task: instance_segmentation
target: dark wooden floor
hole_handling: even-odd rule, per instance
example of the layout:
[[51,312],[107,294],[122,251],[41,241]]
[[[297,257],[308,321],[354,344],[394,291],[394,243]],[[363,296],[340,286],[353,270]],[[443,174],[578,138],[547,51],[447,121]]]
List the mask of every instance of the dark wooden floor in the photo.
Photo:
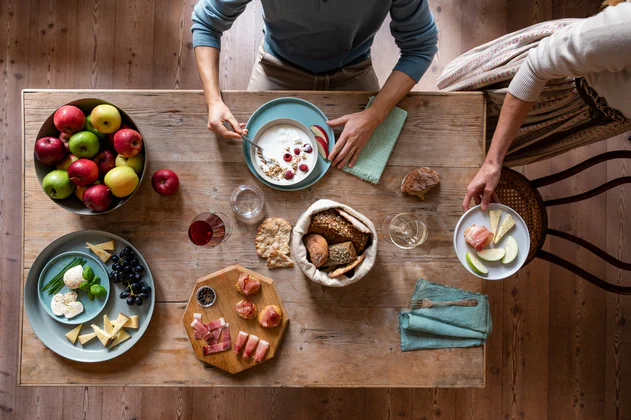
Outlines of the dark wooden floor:
[[[607,294],[556,267],[536,261],[510,280],[486,283],[492,306],[494,330],[488,342],[487,389],[304,389],[66,388],[16,388],[21,227],[19,204],[21,197],[21,141],[20,90],[26,88],[89,88],[200,89],[189,32],[193,0],[0,0],[0,66],[3,70],[0,88],[0,337],[0,413],[2,418],[39,419],[156,419],[160,418],[347,419],[357,418],[448,419],[546,419],[631,419],[631,336],[625,320],[631,319],[631,298]],[[430,0],[440,31],[440,53],[418,89],[434,91],[434,78],[448,61],[467,49],[498,36],[545,19],[589,16],[598,10],[598,0]],[[631,261],[631,189],[619,187],[579,205],[558,207],[549,213],[552,226],[590,240],[624,261]],[[261,34],[260,4],[254,1],[223,40],[221,80],[225,89],[245,89]],[[631,149],[627,134],[521,170],[531,177],[553,173],[605,150]],[[547,196],[562,196],[589,189],[608,179],[631,173],[629,163],[615,162],[597,167],[543,193]],[[614,282],[631,284],[631,276],[607,266],[592,255],[560,240],[551,240],[545,247]],[[375,39],[374,63],[382,83],[398,57],[386,24]]]

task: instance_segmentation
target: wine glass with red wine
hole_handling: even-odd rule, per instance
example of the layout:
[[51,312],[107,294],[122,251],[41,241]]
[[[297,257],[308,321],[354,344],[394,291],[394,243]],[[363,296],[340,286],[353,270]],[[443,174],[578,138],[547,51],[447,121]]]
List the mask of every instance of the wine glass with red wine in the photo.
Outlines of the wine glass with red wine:
[[201,246],[215,247],[228,239],[232,232],[232,222],[228,216],[219,212],[205,212],[196,216],[191,223],[188,230],[189,239],[196,245]]

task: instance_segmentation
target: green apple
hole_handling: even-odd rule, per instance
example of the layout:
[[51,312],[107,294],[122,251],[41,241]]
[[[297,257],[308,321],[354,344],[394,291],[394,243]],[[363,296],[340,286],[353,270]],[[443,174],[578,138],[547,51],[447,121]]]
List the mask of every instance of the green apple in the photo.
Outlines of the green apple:
[[99,139],[100,141],[108,139],[108,135],[100,132],[95,128],[94,127],[91,122],[91,115],[86,116],[85,131],[89,131],[96,135]]
[[116,132],[121,127],[121,116],[117,108],[108,104],[102,104],[95,107],[90,114],[90,120],[93,127],[101,133],[107,134]]
[[139,176],[142,171],[144,164],[144,158],[142,154],[137,155],[132,157],[125,157],[119,154],[116,158],[115,163],[116,167],[122,167],[127,166],[132,168]]
[[133,193],[138,184],[139,180],[135,171],[130,166],[120,166],[112,169],[105,175],[104,180],[105,185],[111,190],[113,195],[120,198],[125,197]]
[[501,262],[505,264],[511,263],[516,257],[518,253],[518,245],[516,240],[512,236],[508,236],[506,242],[505,255]]
[[471,269],[476,273],[481,275],[485,275],[488,274],[488,270],[472,253],[468,252],[465,253],[466,260]]
[[78,158],[74,155],[70,153],[71,154],[67,154],[65,158],[58,164],[57,163],[56,169],[64,170],[67,171],[69,166],[74,162],[78,160]]
[[501,260],[505,255],[505,250],[501,248],[494,248],[490,249],[485,249],[481,251],[477,251],[477,255],[481,260],[490,262],[497,261]]
[[100,148],[100,143],[98,137],[93,133],[89,131],[81,131],[71,136],[69,143],[70,152],[79,158],[93,158],[98,152]]
[[73,182],[69,178],[67,171],[57,169],[48,173],[44,178],[42,182],[42,186],[46,194],[53,199],[63,199],[69,197],[73,193],[75,186]]

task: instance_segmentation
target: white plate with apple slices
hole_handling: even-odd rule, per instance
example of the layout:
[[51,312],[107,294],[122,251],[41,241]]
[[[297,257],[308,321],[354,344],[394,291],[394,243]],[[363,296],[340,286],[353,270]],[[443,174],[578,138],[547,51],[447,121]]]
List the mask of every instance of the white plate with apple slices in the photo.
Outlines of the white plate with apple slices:
[[[514,274],[522,267],[526,260],[530,249],[530,237],[527,225],[518,213],[509,207],[498,203],[491,203],[486,211],[482,210],[481,206],[476,206],[468,210],[459,220],[454,231],[454,249],[462,265],[471,273],[478,277],[488,280],[501,280]],[[465,230],[473,225],[484,226],[493,233],[493,240],[490,245],[484,247],[480,252],[465,242]],[[509,221],[514,220],[514,225]],[[499,235],[499,241],[495,241]],[[509,225],[513,226],[506,230]]]

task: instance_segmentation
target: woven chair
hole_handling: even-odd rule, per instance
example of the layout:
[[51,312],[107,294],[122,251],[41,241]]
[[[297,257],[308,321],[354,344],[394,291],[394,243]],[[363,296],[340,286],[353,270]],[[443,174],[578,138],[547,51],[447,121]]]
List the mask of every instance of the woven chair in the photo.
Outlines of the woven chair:
[[622,270],[631,271],[631,264],[619,260],[587,241],[570,234],[557,230],[549,228],[548,223],[547,208],[553,206],[574,203],[596,196],[612,188],[627,183],[631,183],[631,176],[617,178],[589,191],[569,197],[549,200],[544,200],[539,192],[538,188],[553,184],[577,174],[590,167],[602,162],[614,159],[631,159],[631,151],[614,151],[598,155],[568,169],[552,175],[532,180],[528,180],[525,176],[511,169],[503,168],[501,178],[496,191],[500,202],[514,209],[525,221],[529,229],[531,244],[525,265],[537,257],[565,268],[595,285],[607,291],[619,294],[631,294],[631,288],[610,283],[601,279],[581,268],[556,255],[542,250],[547,235],[552,235],[569,241],[583,247],[612,265]]

